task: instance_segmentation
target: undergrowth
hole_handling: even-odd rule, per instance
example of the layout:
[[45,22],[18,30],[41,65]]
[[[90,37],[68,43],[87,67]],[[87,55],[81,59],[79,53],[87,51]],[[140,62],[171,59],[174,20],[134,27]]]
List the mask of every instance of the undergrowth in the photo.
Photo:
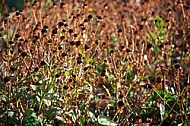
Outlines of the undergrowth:
[[36,0],[31,3],[26,1],[24,9],[11,14],[7,13],[1,17],[0,46],[0,124],[8,126],[13,125],[35,126],[46,125],[105,125],[110,126],[121,125],[185,125],[189,125],[190,103],[189,89],[190,73],[190,12],[188,0],[161,2],[149,1],[138,3],[125,3],[121,0],[115,1],[75,1],[55,2],[44,0],[40,2]]

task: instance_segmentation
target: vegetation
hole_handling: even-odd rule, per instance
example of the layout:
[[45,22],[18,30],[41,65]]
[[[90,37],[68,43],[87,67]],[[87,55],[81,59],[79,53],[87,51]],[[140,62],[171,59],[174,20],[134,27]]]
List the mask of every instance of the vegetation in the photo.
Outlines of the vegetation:
[[190,96],[189,94],[190,72],[190,10],[188,0],[183,0],[179,1],[175,0],[171,1],[150,0],[139,3],[134,3],[130,2],[125,4],[122,0],[112,1],[72,1],[68,0],[61,2],[54,2],[46,0],[38,1],[36,0],[31,3],[26,2],[23,10],[19,10],[12,14],[6,13],[4,18],[0,17],[2,19],[0,29],[0,125],[12,126],[13,125],[33,126],[50,125],[58,126],[63,125],[79,125],[83,126],[92,125],[99,126],[103,125],[107,126],[146,125],[186,125],[190,124]]

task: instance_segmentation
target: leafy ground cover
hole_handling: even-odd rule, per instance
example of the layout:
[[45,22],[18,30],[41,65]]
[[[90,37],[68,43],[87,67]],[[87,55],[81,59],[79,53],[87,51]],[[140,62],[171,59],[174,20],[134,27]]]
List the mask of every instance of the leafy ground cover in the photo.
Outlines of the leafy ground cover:
[[186,125],[190,124],[190,99],[189,92],[190,70],[190,4],[188,0],[175,1],[142,1],[139,3],[125,3],[121,0],[115,1],[73,1],[67,0],[63,2],[58,1],[54,2],[46,0],[40,2],[36,0],[31,3],[26,1],[24,9],[11,14],[6,13],[1,22],[0,37],[0,124],[8,126],[17,125],[31,126],[72,125],[118,126],[135,125]]

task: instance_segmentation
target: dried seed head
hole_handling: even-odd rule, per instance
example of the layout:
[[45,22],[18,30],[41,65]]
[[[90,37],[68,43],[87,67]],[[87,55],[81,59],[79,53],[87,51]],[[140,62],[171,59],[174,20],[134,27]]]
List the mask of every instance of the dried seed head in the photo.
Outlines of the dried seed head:
[[14,42],[10,40],[9,43],[10,45],[14,44]]
[[65,22],[64,27],[68,27],[68,23],[67,25]]
[[159,76],[156,80],[157,83],[161,83],[162,81],[160,77]]
[[47,30],[48,28],[48,26],[46,25],[42,27]]
[[161,49],[165,46],[161,43],[159,46],[160,48]]
[[19,53],[23,52],[19,47],[18,52]]
[[56,35],[57,33],[57,28],[54,28],[52,32],[53,35]]
[[58,23],[59,27],[65,26],[64,25],[64,23],[62,22],[60,22]]
[[58,50],[62,50],[62,47],[60,46],[59,45]]
[[84,67],[84,71],[88,70],[88,67]]
[[64,52],[60,55],[63,57],[67,56],[67,53]]
[[10,69],[12,72],[16,71],[16,68],[12,66],[11,65]]
[[61,73],[58,73],[54,76],[57,78],[59,78],[61,75]]
[[74,74],[71,75],[73,76],[71,77],[76,78],[76,75]]
[[36,67],[34,68],[34,72],[36,72],[40,69],[37,67]]
[[35,34],[34,39],[38,40],[40,38],[37,34],[36,36]]
[[47,31],[44,27],[41,31],[43,35],[44,34],[48,32]]
[[48,43],[52,43],[53,41],[54,40],[50,39],[49,38]]
[[27,57],[27,53],[25,52],[21,52],[21,56],[24,58],[26,55]]
[[80,41],[76,41],[76,45],[77,47],[81,45],[81,42]]
[[118,101],[117,106],[119,107],[123,107],[125,104],[124,105],[123,101]]
[[63,40],[65,39],[65,36],[61,36],[60,39]]
[[88,19],[92,19],[93,17],[90,13],[88,16]]
[[77,63],[80,64],[82,63],[82,61],[80,57],[78,58],[77,59]]
[[14,51],[12,50],[10,50],[10,52],[12,55]]
[[118,29],[118,32],[121,33],[122,31],[122,29]]
[[132,50],[127,48],[126,51],[128,53],[132,52]]
[[82,27],[81,30],[84,31],[85,29],[85,27]]
[[97,16],[98,20],[100,20],[101,22],[102,18],[101,16]]
[[8,13],[6,13],[5,16],[7,18],[9,18],[10,14]]
[[68,85],[64,85],[63,88],[64,90],[68,90],[69,88],[69,86]]
[[69,29],[68,31],[70,34],[73,33],[73,29]]
[[70,82],[74,81],[70,78],[69,81]]
[[15,14],[16,16],[20,16],[20,12],[16,12]]
[[114,50],[110,50],[111,55],[113,52],[114,54]]
[[85,52],[88,48],[89,50],[89,47],[86,43],[85,45]]
[[187,53],[188,51],[187,47],[186,49],[185,47],[184,52]]
[[62,29],[62,32],[65,33],[67,31],[64,29]]
[[89,21],[87,20],[89,19],[84,19],[83,23],[84,21],[84,23]]
[[74,37],[76,38],[78,36],[75,32]]
[[35,0],[33,4],[32,3],[32,7],[36,8],[37,6],[38,8],[40,4],[38,0]]
[[96,40],[95,43],[97,46],[99,44],[98,40]]
[[124,50],[125,46],[123,45],[121,45],[120,48],[122,50]]
[[180,64],[178,62],[176,65],[175,63],[175,68],[178,69],[180,68]]
[[40,63],[41,66],[44,66],[46,64],[45,61],[42,60]]
[[5,78],[3,79],[5,83],[9,81],[10,81],[10,77],[9,76],[5,76],[7,77],[3,77]]
[[15,37],[16,38],[18,39],[20,36],[19,34],[16,34]]
[[75,45],[75,41],[71,41],[70,44],[70,45],[74,46],[72,45]]
[[152,48],[152,44],[149,43],[147,46],[148,49]]

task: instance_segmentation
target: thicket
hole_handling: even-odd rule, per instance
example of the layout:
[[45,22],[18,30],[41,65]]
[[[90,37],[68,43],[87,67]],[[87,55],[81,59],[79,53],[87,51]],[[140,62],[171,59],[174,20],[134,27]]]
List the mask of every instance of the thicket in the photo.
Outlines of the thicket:
[[95,1],[74,1],[54,2],[43,0],[40,2],[36,0],[33,3],[26,2],[23,10],[20,10],[10,14],[6,12],[5,17],[1,17],[0,36],[0,124],[8,126],[17,125],[31,126],[50,125],[103,125],[111,126],[118,125],[180,125],[189,125],[190,116],[190,95],[189,97],[190,66],[190,3],[186,0],[161,1],[157,0],[151,0],[138,3],[125,3],[121,0],[113,1],[108,0],[102,1],[99,0]]

